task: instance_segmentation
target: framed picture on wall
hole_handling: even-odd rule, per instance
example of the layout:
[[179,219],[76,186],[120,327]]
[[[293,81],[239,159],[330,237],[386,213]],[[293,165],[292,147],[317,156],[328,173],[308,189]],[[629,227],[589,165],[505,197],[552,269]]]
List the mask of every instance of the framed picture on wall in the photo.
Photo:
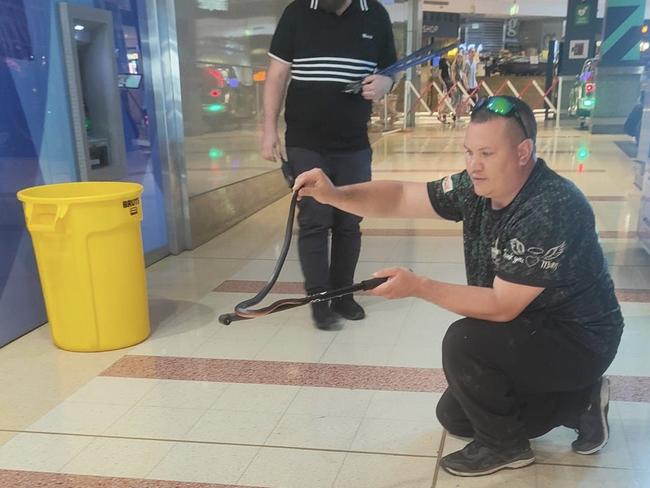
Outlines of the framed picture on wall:
[[589,40],[571,40],[569,48],[569,59],[587,59],[589,52]]

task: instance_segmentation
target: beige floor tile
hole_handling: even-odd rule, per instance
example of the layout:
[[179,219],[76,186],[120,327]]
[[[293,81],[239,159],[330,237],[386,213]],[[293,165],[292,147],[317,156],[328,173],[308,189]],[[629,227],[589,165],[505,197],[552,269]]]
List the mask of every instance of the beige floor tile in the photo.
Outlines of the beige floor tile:
[[352,450],[376,453],[410,454],[415,455],[431,456],[436,453],[442,433],[442,428],[432,421],[426,422],[418,422],[406,420],[382,419],[365,418],[362,423],[352,444]]
[[28,430],[42,432],[88,434],[92,435],[101,434],[112,424],[126,413],[131,407],[127,405],[117,405],[92,403],[64,402],[53,409],[30,426]]
[[165,439],[174,440],[183,439],[203,415],[206,410],[202,409],[176,408],[164,407],[136,406],[115,422],[105,431],[105,435],[153,439]]
[[58,471],[93,441],[93,437],[22,433],[14,436],[0,447],[0,469],[54,472]]
[[125,378],[105,377],[101,376],[93,379],[70,396],[67,401],[71,402],[92,403],[101,403],[111,405],[122,405],[133,406],[144,396],[158,384],[158,380],[131,378]]
[[248,444],[263,444],[278,422],[281,417],[280,413],[259,412],[249,412],[225,410],[209,410],[195,425],[186,436],[186,440]]
[[359,418],[363,417],[368,407],[373,396],[373,392],[369,390],[353,390],[329,388],[306,387],[302,387],[287,410],[287,414],[307,414],[325,416]]
[[211,407],[223,393],[229,384],[199,381],[159,380],[157,384],[138,402],[139,406],[176,408],[185,408],[206,409]]
[[300,388],[296,386],[249,384],[233,384],[228,386],[220,397],[211,407],[212,409],[223,410],[275,413],[283,413],[296,396]]
[[15,432],[4,432],[0,431],[0,447],[6,443],[17,435]]
[[229,446],[202,444],[177,443],[170,449],[166,455],[147,475],[147,479],[168,480],[199,483],[235,484],[244,472],[258,452],[260,448],[241,446]]
[[265,444],[277,446],[343,450],[349,449],[362,420],[358,418],[336,417],[308,414],[285,414],[267,440]]
[[144,478],[166,455],[175,444],[168,442],[128,439],[97,438],[59,471],[70,474],[105,476],[114,477]]
[[436,462],[436,458],[415,458],[380,455],[374,455],[350,453],[346,458],[335,482],[333,488],[359,488],[363,487],[382,488],[431,488]]
[[314,451],[304,451],[292,449],[263,448],[239,481],[239,485],[260,486],[271,488],[327,488],[331,487],[344,461],[345,454],[338,452]]

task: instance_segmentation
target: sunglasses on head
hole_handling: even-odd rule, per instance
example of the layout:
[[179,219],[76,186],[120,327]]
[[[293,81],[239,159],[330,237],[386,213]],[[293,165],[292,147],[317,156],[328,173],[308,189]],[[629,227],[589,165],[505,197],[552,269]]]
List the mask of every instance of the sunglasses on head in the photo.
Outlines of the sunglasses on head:
[[499,96],[493,96],[491,97],[483,98],[477,101],[472,110],[472,115],[482,110],[486,110],[504,117],[511,117],[516,120],[524,133],[525,139],[529,139],[531,137],[524,123],[518,108],[512,101],[507,98]]

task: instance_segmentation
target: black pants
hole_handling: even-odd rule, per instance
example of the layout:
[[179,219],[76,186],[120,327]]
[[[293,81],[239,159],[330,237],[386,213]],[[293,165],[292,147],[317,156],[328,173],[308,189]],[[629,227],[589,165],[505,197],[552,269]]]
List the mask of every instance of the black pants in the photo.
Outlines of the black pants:
[[[362,218],[319,203],[311,198],[304,198],[299,204],[299,253],[301,265],[305,279],[305,288],[308,294],[351,285],[360,253],[361,241],[360,223]],[[314,168],[321,168],[337,187],[371,180],[371,165],[372,153],[371,149],[350,152],[322,153],[302,148],[290,147],[287,150],[288,161],[295,176]],[[331,260],[329,250],[329,235],[331,229]]]
[[450,326],[443,341],[443,367],[449,386],[437,406],[437,418],[451,434],[478,439],[494,449],[526,446],[529,439],[543,435],[555,427],[562,425],[573,428],[577,427],[578,418],[588,405],[590,391],[614,358],[601,358],[559,327],[545,322],[543,318],[533,319],[520,317],[511,322],[501,324],[472,319],[461,319]]

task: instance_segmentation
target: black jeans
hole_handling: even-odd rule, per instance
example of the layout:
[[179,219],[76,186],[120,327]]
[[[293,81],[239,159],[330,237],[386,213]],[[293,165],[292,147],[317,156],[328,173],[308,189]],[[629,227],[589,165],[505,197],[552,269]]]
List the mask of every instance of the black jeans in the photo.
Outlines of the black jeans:
[[[305,288],[308,294],[352,285],[361,247],[360,223],[362,218],[319,203],[310,197],[299,201],[299,253],[301,265],[305,279]],[[321,168],[337,187],[371,180],[371,167],[372,153],[371,149],[349,152],[322,153],[302,148],[290,147],[287,150],[288,161],[295,176],[314,168]],[[330,229],[332,234],[331,241],[331,259],[328,251]]]
[[592,352],[560,327],[549,323],[542,317],[532,318],[520,317],[511,322],[499,323],[464,318],[451,325],[443,341],[443,367],[449,386],[437,406],[437,416],[442,425],[452,434],[476,439],[496,449],[526,446],[529,439],[543,435],[555,427],[562,425],[573,428],[578,427],[578,418],[588,405],[591,390],[614,358],[603,358]]

